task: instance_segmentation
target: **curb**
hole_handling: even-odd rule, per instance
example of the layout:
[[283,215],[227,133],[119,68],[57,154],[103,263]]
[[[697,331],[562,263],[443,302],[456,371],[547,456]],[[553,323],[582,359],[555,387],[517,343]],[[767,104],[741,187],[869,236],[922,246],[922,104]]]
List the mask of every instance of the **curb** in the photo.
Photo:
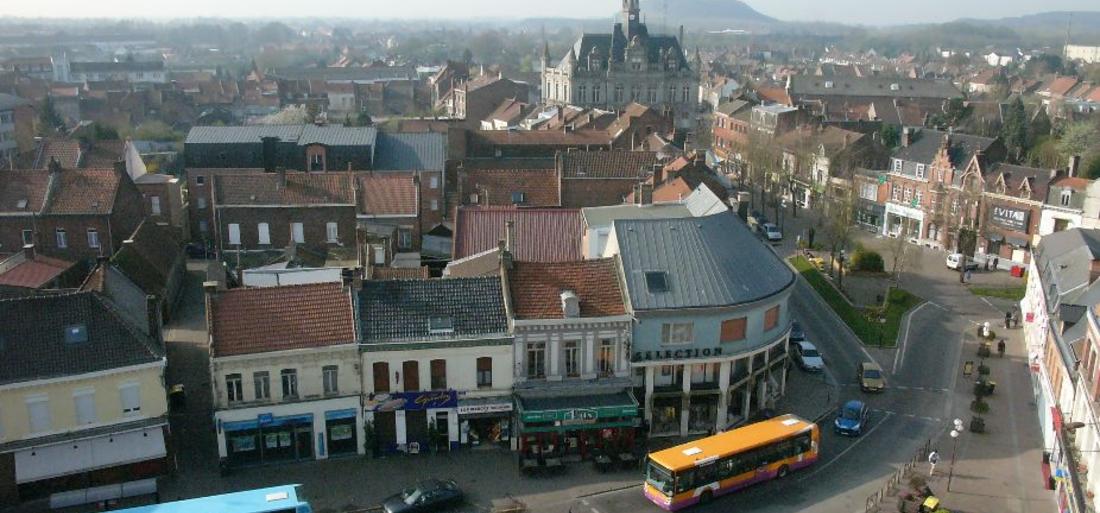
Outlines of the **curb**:
[[618,492],[635,488],[636,488],[640,485],[635,484],[633,485],[623,486],[600,491],[591,492],[591,493],[577,495],[575,499],[579,499],[592,497],[606,494]]

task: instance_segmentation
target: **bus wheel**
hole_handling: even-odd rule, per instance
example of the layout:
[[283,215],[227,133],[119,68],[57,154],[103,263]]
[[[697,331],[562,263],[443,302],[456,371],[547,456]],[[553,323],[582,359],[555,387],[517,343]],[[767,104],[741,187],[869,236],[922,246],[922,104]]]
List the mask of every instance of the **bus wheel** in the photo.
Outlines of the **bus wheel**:
[[789,467],[786,465],[782,465],[778,470],[777,474],[777,478],[783,478],[787,476],[789,472]]
[[712,493],[709,489],[702,492],[700,496],[700,504],[704,504],[710,502],[712,498]]

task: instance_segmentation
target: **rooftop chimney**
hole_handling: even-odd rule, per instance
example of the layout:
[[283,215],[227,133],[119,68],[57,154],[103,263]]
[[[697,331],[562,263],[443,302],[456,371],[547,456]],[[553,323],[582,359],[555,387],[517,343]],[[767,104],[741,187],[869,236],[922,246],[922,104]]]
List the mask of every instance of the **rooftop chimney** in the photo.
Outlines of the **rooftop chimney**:
[[284,188],[287,182],[286,169],[285,167],[280,166],[276,168],[278,180],[278,188]]
[[62,168],[61,163],[54,157],[50,157],[50,160],[48,164],[48,169],[50,173],[57,173],[61,172]]
[[900,142],[902,147],[907,147],[911,145],[913,135],[910,127],[904,127],[902,131],[901,138]]
[[27,261],[31,261],[35,260],[35,248],[34,244],[25,244],[22,249],[24,256]]
[[219,282],[215,281],[203,281],[203,288],[204,292],[208,295],[212,295],[217,293],[219,286]]
[[1077,176],[1081,159],[1081,155],[1074,155],[1069,158],[1068,168],[1067,170],[1068,176],[1073,177]]
[[504,248],[506,252],[513,253],[515,250],[515,225],[513,220],[508,220],[505,224],[505,246]]

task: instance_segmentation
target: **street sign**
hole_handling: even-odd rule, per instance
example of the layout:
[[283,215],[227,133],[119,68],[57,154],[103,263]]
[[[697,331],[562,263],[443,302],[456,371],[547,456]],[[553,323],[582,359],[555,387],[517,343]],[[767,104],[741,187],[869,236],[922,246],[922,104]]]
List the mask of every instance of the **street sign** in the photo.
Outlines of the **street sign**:
[[887,177],[885,174],[882,174],[878,175],[878,184],[881,185],[885,184],[887,181]]

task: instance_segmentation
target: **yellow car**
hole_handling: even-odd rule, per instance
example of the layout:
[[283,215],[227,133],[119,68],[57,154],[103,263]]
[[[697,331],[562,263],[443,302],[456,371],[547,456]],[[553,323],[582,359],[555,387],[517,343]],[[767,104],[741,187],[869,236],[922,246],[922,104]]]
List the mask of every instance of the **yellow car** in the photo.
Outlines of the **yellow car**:
[[877,363],[871,362],[861,362],[857,368],[857,377],[861,390],[865,392],[881,392],[885,390],[886,386],[885,376],[882,369]]

